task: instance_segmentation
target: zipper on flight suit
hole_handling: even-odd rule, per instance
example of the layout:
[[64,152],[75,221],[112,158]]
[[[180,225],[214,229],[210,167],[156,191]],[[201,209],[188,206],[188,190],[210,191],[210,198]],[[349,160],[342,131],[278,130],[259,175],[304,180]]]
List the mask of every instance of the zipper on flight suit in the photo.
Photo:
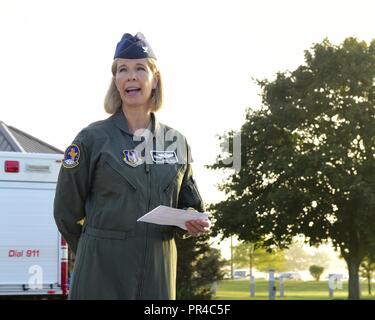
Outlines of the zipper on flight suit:
[[[145,243],[144,258],[143,271],[141,274],[141,278],[139,282],[138,291],[138,298],[140,298],[142,293],[144,278],[147,260],[148,239],[148,225],[146,222],[145,231],[145,236],[146,238]],[[150,210],[151,198],[151,175],[150,164],[146,163],[145,164],[145,170],[147,178],[148,191],[148,195],[147,212],[151,211]]]

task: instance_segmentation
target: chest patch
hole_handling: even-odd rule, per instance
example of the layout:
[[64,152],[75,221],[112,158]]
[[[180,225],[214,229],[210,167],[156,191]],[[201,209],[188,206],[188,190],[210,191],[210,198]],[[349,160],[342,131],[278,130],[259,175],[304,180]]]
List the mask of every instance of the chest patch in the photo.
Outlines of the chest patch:
[[174,164],[178,162],[178,159],[175,151],[161,151],[151,150],[151,156],[154,163],[163,164],[163,163]]
[[137,151],[138,150],[123,150],[123,161],[127,164],[133,167],[135,167],[143,163],[141,156]]

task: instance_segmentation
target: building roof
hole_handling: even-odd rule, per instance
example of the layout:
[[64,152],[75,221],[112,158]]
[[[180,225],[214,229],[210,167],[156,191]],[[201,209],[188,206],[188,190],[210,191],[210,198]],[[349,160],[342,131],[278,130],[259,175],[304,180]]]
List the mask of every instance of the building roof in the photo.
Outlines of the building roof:
[[64,152],[43,141],[36,138],[14,127],[6,125],[4,122],[0,121],[0,151],[11,151],[15,152],[36,153],[56,153],[60,154],[64,153]]

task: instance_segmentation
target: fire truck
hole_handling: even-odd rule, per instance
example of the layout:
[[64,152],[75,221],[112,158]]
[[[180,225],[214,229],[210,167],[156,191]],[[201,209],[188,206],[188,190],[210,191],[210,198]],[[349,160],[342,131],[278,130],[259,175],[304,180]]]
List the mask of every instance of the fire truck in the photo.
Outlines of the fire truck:
[[[44,153],[28,152],[18,144],[21,149],[17,151],[0,151],[0,296],[28,296],[43,297],[52,296],[65,298],[68,291],[68,251],[67,244],[58,231],[53,216],[53,204],[58,174],[64,154],[58,153]],[[9,136],[2,136],[0,131],[0,144],[4,146],[6,142],[11,143],[9,139],[12,133],[8,130]],[[1,123],[3,131],[5,126]]]
[[49,154],[28,154],[12,152],[0,152],[0,295],[67,295],[67,246],[57,229],[53,216],[53,204],[57,178],[63,155]]

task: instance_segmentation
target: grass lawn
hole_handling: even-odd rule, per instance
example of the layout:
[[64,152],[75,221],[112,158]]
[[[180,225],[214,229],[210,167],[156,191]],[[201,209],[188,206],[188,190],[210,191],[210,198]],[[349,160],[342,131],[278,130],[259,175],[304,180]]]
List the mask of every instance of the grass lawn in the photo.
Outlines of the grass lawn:
[[[224,280],[218,283],[215,300],[268,300],[268,281],[257,279],[255,283],[255,297],[250,297],[249,280]],[[322,281],[318,282],[314,281],[304,281],[288,280],[284,281],[284,298],[280,298],[279,293],[279,283],[276,279],[275,284],[277,288],[276,300],[329,300],[328,283],[327,281]],[[344,281],[342,290],[335,289],[334,294],[334,299],[347,299],[348,293],[348,283]],[[375,288],[373,288],[373,296],[368,296],[367,286],[367,282],[362,282],[362,299],[375,299]]]

